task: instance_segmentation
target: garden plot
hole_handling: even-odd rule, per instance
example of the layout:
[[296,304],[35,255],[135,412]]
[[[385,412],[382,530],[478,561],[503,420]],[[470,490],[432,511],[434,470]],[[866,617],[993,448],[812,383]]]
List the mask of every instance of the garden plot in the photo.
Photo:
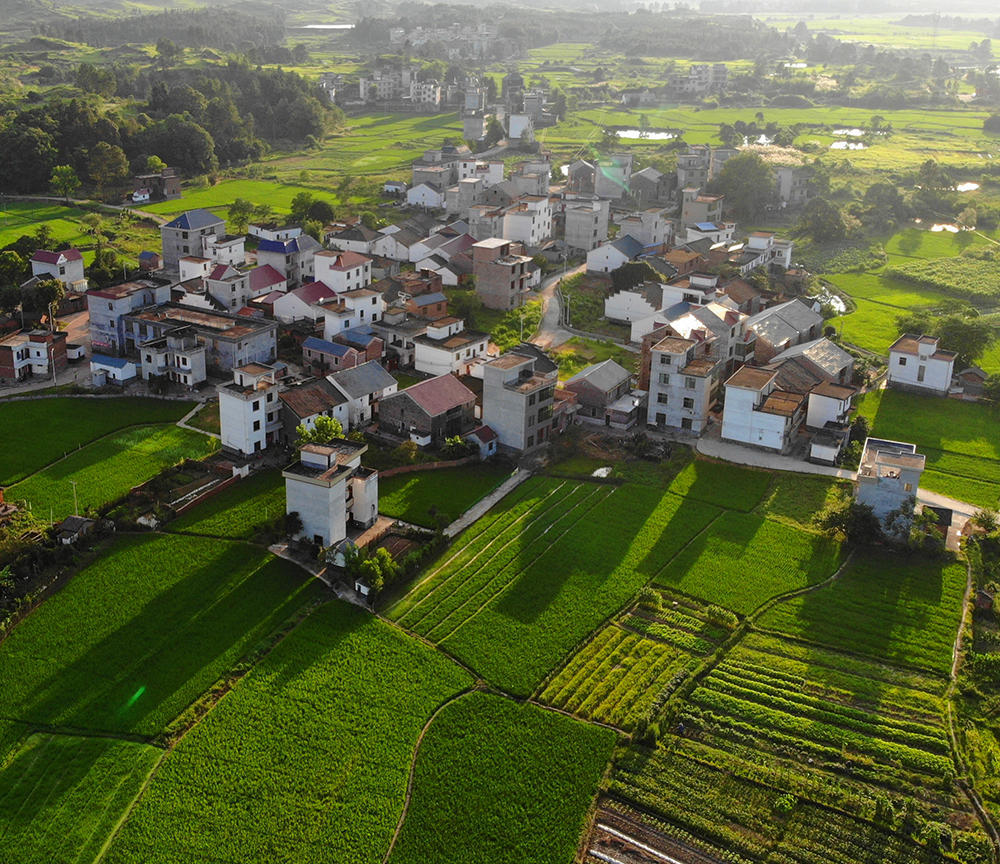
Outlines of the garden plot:
[[318,591],[297,567],[246,544],[176,535],[122,537],[104,556],[77,574],[67,585],[16,626],[0,645],[0,716],[44,724],[155,735],[235,663],[297,611]]
[[411,762],[419,733],[438,706],[472,683],[467,673],[435,651],[354,607],[333,602],[316,610],[244,678],[167,756],[104,860],[109,864],[161,864],[211,860],[218,862],[281,861],[290,864],[365,864],[382,860],[403,810]]
[[614,733],[528,704],[520,704],[491,694],[471,693],[446,706],[432,722],[417,756],[411,802],[390,862],[394,864],[437,864],[502,861],[508,864],[573,862],[584,818],[611,753]]
[[75,864],[96,860],[105,840],[138,793],[140,786],[163,754],[162,750],[142,744],[106,738],[83,738],[39,733],[29,737],[0,773],[0,846],[13,856],[3,858],[23,864]]
[[[600,631],[576,653],[542,690],[539,700],[574,714],[625,728],[633,728],[638,721],[651,718],[664,701],[686,678],[704,656],[715,650],[731,631],[727,625],[709,622],[703,608],[682,598],[674,599],[670,594],[664,599],[656,592],[650,592],[658,599],[654,602],[645,601]],[[734,623],[736,617],[727,613]]]

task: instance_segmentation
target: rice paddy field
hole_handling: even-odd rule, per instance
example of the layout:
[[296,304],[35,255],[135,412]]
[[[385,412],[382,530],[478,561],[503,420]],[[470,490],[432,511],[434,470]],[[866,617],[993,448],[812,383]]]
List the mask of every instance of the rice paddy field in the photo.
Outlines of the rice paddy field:
[[78,450],[10,487],[7,494],[14,500],[25,501],[43,518],[58,520],[74,513],[74,482],[79,512],[116,500],[134,487],[152,478],[162,470],[186,458],[199,459],[211,454],[218,446],[218,441],[197,432],[173,426],[138,426],[118,431]]
[[169,524],[169,531],[191,534],[207,535],[249,540],[253,538],[261,527],[285,514],[285,483],[279,470],[264,470],[238,482],[209,499],[199,504]]
[[[0,425],[5,433],[5,445],[0,453],[0,485],[9,485],[101,437],[117,430],[137,424],[173,423],[182,418],[193,406],[192,402],[138,398],[91,399],[55,397],[25,401],[0,401]],[[45,436],[36,435],[39,429],[45,429]]]
[[379,509],[382,514],[427,527],[436,527],[437,523],[449,524],[505,480],[510,470],[508,466],[489,463],[396,475],[379,480]]

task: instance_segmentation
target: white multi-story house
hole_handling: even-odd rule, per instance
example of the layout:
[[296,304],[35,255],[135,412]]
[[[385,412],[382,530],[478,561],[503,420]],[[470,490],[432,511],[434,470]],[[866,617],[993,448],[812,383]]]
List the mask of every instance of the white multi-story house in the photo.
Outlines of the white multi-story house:
[[888,382],[889,386],[940,396],[947,395],[952,381],[957,353],[939,349],[939,339],[924,335],[902,334],[889,349]]
[[287,467],[281,474],[285,480],[286,513],[297,513],[303,526],[296,536],[326,548],[345,540],[349,524],[364,528],[374,525],[378,512],[378,472],[361,465],[361,459],[368,446],[343,439],[337,439],[327,445],[309,444],[301,448],[298,460]]
[[504,181],[504,164],[503,160],[483,161],[465,158],[458,161],[458,181],[472,178],[481,180],[484,189]]
[[715,400],[716,385],[721,364],[711,355],[709,342],[700,342],[675,336],[666,336],[652,347],[647,409],[647,423],[662,428],[677,428],[699,434],[706,428],[710,409]]
[[464,320],[450,316],[427,323],[424,333],[414,338],[414,366],[417,371],[435,376],[451,373],[460,375],[469,374],[471,368],[479,364],[487,355],[489,334],[465,329]]
[[206,348],[200,341],[192,328],[181,326],[159,338],[142,343],[139,349],[141,378],[148,381],[153,376],[161,377],[190,388],[206,380]]
[[601,199],[589,200],[566,201],[564,207],[564,235],[566,246],[570,249],[576,249],[588,252],[607,241],[609,208],[607,201]]
[[346,330],[376,322],[382,317],[385,309],[385,301],[379,292],[366,288],[351,290],[320,301],[314,305],[324,315],[324,339],[331,340]]
[[55,252],[44,250],[38,250],[31,256],[30,263],[33,276],[44,279],[49,278],[58,280],[68,287],[73,286],[82,286],[85,291],[86,285],[83,256],[78,250],[73,248]]
[[503,220],[503,238],[509,240],[521,243],[530,248],[538,247],[552,236],[552,211],[548,196],[524,196],[516,203],[505,210]]
[[234,381],[217,387],[220,409],[220,429],[223,448],[246,455],[260,452],[278,441],[281,428],[280,407],[278,397],[279,386],[274,367],[256,363],[251,363],[233,370]]
[[[908,504],[912,505],[919,491],[919,482],[925,466],[925,456],[916,452],[916,445],[911,443],[868,438],[865,443],[855,481],[855,495],[858,503],[871,507],[874,514],[885,526],[887,517],[895,511],[906,510]],[[909,531],[906,519],[894,526],[901,531]]]
[[668,211],[663,208],[651,208],[641,211],[630,213],[618,220],[621,235],[630,235],[644,246],[648,252],[660,251],[665,244],[669,244],[673,238],[673,223],[667,215]]
[[803,418],[806,395],[782,390],[777,387],[777,370],[744,366],[726,381],[722,428],[721,435],[723,439],[785,453],[791,441],[792,435],[798,428]]
[[342,252],[326,250],[314,253],[314,278],[331,288],[339,294],[361,288],[366,288],[372,282],[371,259],[356,252],[346,251]]

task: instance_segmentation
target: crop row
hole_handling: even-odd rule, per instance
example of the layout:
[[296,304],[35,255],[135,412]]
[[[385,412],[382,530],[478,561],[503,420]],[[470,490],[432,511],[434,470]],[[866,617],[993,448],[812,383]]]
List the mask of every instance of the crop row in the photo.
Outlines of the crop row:
[[648,486],[619,487],[603,498],[564,535],[550,539],[552,545],[499,594],[443,643],[448,650],[460,657],[490,681],[520,695],[529,695],[581,640],[636,595],[640,588],[684,545],[710,522],[719,511],[704,504],[681,499]]
[[503,534],[521,524],[528,516],[544,510],[550,497],[561,487],[561,483],[532,478],[522,484],[462,534],[456,545],[448,549],[429,567],[426,575],[399,601],[389,611],[389,616],[405,624],[409,620],[413,609],[420,604],[454,573],[459,571],[478,557],[486,553]]
[[648,714],[653,704],[664,696],[687,675],[694,661],[689,655],[611,625],[598,633],[553,679],[540,696],[541,701],[582,716],[626,727]]
[[169,525],[170,531],[220,536],[238,539],[252,539],[264,524],[285,514],[285,482],[278,470],[269,470],[258,473],[231,486],[185,513]]
[[941,776],[950,775],[953,766],[947,756],[929,753],[911,746],[875,738],[835,725],[751,702],[708,687],[701,687],[692,694],[691,702],[701,710],[686,715],[694,722],[703,716],[722,728],[730,726],[738,730],[746,730],[762,741],[771,741],[781,744],[788,743],[829,753],[844,750],[867,755],[891,764],[898,763],[932,775]]
[[577,524],[586,518],[591,509],[611,493],[604,488],[596,486],[575,487],[570,494],[560,498],[552,510],[548,511],[545,519],[538,519],[526,527],[483,561],[450,579],[444,587],[444,594],[436,596],[434,605],[425,616],[413,623],[412,627],[434,641],[441,641],[453,632],[487,603],[499,594],[541,555]]
[[422,742],[415,769],[411,803],[391,859],[392,864],[461,864],[472,861],[501,861],[513,863],[572,861],[584,818],[614,745],[614,733],[528,704],[520,704],[491,694],[471,693],[446,706],[434,720]]
[[392,627],[344,604],[330,604],[317,609],[242,680],[168,755],[106,856],[108,864],[194,860],[263,861],[357,864],[382,859],[402,809],[413,748],[419,732],[437,705],[471,683],[470,676],[436,652]]
[[[706,612],[699,606],[695,606],[692,601],[685,601],[684,604],[674,599],[674,595],[660,590],[661,604],[654,612],[656,618],[676,628],[687,631],[713,642],[719,642],[725,639],[729,633],[727,626],[709,621]],[[672,606],[663,604],[672,602]]]
[[623,626],[636,631],[652,639],[663,641],[675,647],[693,654],[706,654],[713,650],[715,645],[705,639],[660,621],[651,620],[642,616],[633,614],[625,617],[622,621]]

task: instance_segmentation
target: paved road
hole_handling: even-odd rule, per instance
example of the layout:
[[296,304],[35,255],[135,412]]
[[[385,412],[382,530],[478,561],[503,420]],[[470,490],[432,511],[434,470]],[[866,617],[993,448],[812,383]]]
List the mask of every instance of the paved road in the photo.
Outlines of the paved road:
[[444,533],[448,538],[452,538],[476,521],[511,491],[531,476],[531,472],[518,468],[492,492],[472,506],[461,516],[444,529]]
[[559,273],[549,277],[543,281],[541,289],[539,293],[543,304],[543,316],[538,329],[530,341],[544,349],[555,348],[572,338],[574,334],[561,327],[561,307],[556,289],[561,279],[571,276],[584,271],[587,265],[583,264],[576,268],[565,273]]

